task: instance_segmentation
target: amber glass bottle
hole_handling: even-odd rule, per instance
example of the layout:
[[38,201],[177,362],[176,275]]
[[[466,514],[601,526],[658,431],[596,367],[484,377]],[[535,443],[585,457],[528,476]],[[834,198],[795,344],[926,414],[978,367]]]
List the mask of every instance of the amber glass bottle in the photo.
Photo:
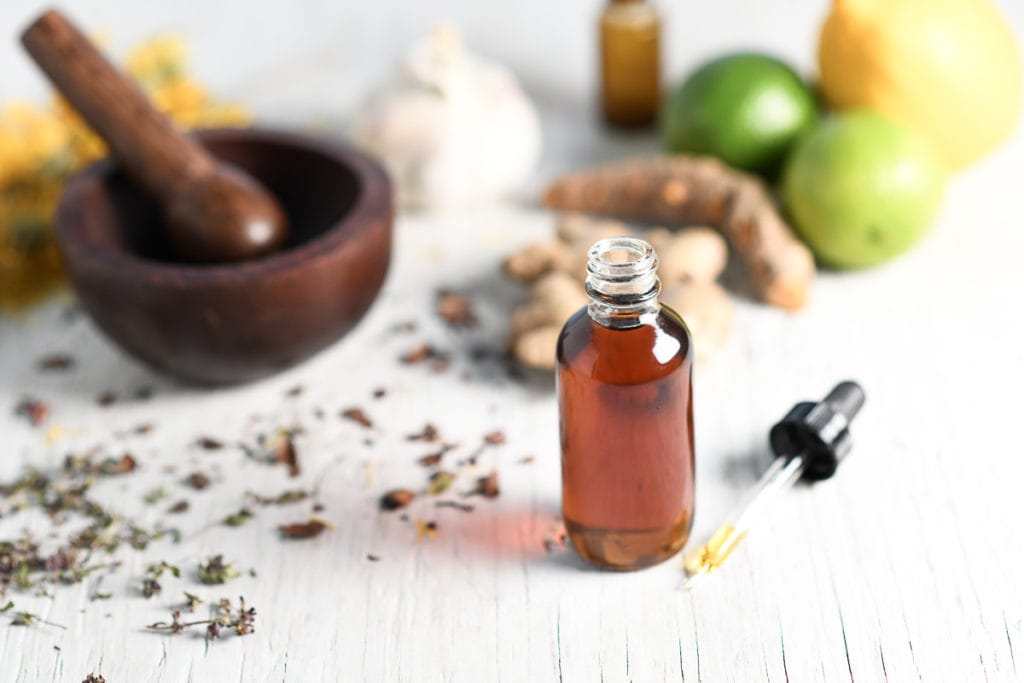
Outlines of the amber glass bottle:
[[625,570],[652,565],[673,555],[683,546],[689,534],[694,506],[694,461],[692,407],[692,346],[689,332],[679,315],[658,302],[657,258],[650,244],[636,238],[617,238],[599,241],[589,252],[586,288],[592,301],[568,320],[559,337],[557,351],[557,378],[562,458],[563,516],[571,540],[584,558],[602,567]]
[[658,110],[660,91],[660,48],[659,44],[660,20],[653,6],[643,0],[611,0],[600,18],[601,81],[603,114],[609,123],[620,126],[645,126],[654,122]]

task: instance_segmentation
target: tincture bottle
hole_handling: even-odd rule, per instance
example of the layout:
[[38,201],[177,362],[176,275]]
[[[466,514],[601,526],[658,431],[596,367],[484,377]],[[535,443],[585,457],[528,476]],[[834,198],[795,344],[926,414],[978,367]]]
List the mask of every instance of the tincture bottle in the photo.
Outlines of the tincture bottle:
[[660,90],[660,50],[659,43],[660,19],[654,7],[644,0],[611,0],[600,18],[600,43],[602,102],[604,117],[610,124],[627,127],[645,126],[654,122],[658,109]]
[[692,405],[692,346],[690,334],[679,315],[658,301],[657,257],[651,245],[637,238],[616,238],[599,241],[588,253],[586,289],[591,301],[565,323],[557,344],[557,389],[560,417],[563,518],[570,538],[581,556],[598,566],[620,570],[636,569],[660,562],[681,550],[690,532],[694,505],[694,459]]

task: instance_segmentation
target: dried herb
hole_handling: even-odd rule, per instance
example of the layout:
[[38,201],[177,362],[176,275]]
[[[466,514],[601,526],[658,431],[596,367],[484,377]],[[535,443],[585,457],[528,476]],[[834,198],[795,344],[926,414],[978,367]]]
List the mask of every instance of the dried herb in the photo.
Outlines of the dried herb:
[[297,397],[303,394],[305,389],[303,385],[296,385],[288,389],[285,393],[286,397],[293,398]]
[[195,445],[204,450],[222,450],[226,445],[220,440],[207,436],[201,436],[196,440]]
[[185,479],[185,483],[190,487],[196,490],[204,490],[212,483],[209,477],[203,473],[199,472],[194,472]]
[[484,436],[484,443],[488,445],[503,445],[506,441],[505,433],[500,430],[496,430],[489,433]]
[[431,476],[426,491],[429,495],[438,495],[448,490],[454,482],[456,477],[454,473],[442,470],[434,473]]
[[137,461],[131,454],[125,453],[119,458],[111,457],[105,458],[97,464],[93,462],[92,453],[82,455],[68,454],[63,461],[62,470],[65,475],[73,477],[80,476],[108,476],[124,474],[134,471],[137,467]]
[[408,364],[416,364],[432,357],[435,353],[433,347],[425,343],[411,349],[400,357],[401,362]]
[[406,489],[396,489],[388,492],[383,495],[380,500],[380,506],[382,510],[391,511],[403,508],[409,504],[415,497],[415,493]]
[[416,540],[419,542],[425,539],[432,539],[436,538],[438,527],[437,523],[433,521],[416,520]]
[[374,389],[372,393],[372,397],[379,400],[383,398],[387,395],[387,391],[384,387],[379,387]]
[[373,423],[363,410],[356,407],[352,407],[342,411],[341,416],[357,423],[366,428],[373,428]]
[[177,502],[167,509],[169,514],[179,514],[184,512],[188,510],[190,505],[188,500],[182,499]]
[[155,424],[148,422],[138,424],[126,431],[118,433],[116,436],[119,438],[123,438],[133,436],[143,436],[149,434],[155,429]]
[[166,571],[176,578],[180,578],[180,569],[176,566],[170,564],[165,561],[147,565],[142,585],[142,592],[145,598],[149,598],[160,593],[162,589],[162,585],[158,581]]
[[34,427],[41,425],[46,420],[50,412],[49,404],[34,398],[26,397],[20,400],[16,405],[14,409],[14,414],[27,420],[30,425]]
[[566,534],[563,532],[554,537],[546,536],[541,544],[546,552],[550,553],[559,548],[564,548],[568,540]]
[[95,400],[98,405],[102,407],[109,407],[118,401],[118,395],[111,391],[105,391],[97,396]]
[[457,501],[446,500],[444,501],[438,501],[435,503],[435,507],[442,508],[453,508],[465,512],[471,512],[475,509],[473,505],[468,504]]
[[90,601],[104,600],[108,600],[112,597],[111,593],[102,592],[98,591],[94,591],[90,596]]
[[439,450],[428,454],[418,459],[418,464],[425,466],[434,466],[440,463],[445,454],[457,447],[457,444],[443,444]]
[[90,673],[83,679],[82,683],[106,683],[106,679],[101,675]]
[[223,524],[230,527],[238,527],[243,525],[254,516],[252,511],[246,508],[243,508],[238,511],[225,517],[222,521]]
[[119,459],[108,458],[103,460],[100,464],[99,470],[101,474],[107,475],[124,474],[134,471],[137,467],[137,463],[135,459],[131,454],[125,453]]
[[[279,429],[268,437],[261,436],[258,442],[258,449],[255,454],[261,459],[284,464],[288,468],[289,476],[295,477],[300,474],[297,451],[293,441],[293,437],[297,430],[289,429]],[[249,448],[245,449],[250,455],[254,454]]]
[[485,476],[477,479],[476,488],[470,493],[481,495],[486,498],[492,499],[498,497],[500,493],[499,476],[496,470]]
[[201,623],[209,623],[209,620],[187,624],[181,620],[181,614],[179,610],[172,611],[172,622],[158,622],[148,625],[147,628],[155,630],[165,630],[174,633],[178,633],[193,625],[197,625]]
[[168,493],[165,488],[161,486],[152,489],[146,492],[143,499],[147,505],[152,505],[167,497]]
[[65,371],[71,369],[75,366],[75,361],[70,355],[63,353],[56,353],[41,358],[37,363],[37,368],[41,371]]
[[418,441],[435,442],[439,440],[440,434],[436,426],[431,423],[426,423],[421,431],[416,433],[410,434],[406,436],[406,441]]
[[306,491],[302,490],[287,490],[276,496],[270,497],[264,496],[248,491],[246,495],[256,503],[263,506],[292,504],[291,503],[299,502],[308,498],[310,494]]
[[425,466],[434,466],[440,463],[444,452],[436,452],[421,457],[418,461],[419,464]]
[[160,527],[145,528],[109,510],[90,495],[96,478],[126,474],[137,469],[135,458],[128,454],[101,459],[98,463],[94,459],[99,449],[93,449],[83,455],[72,454],[66,457],[59,469],[48,473],[30,469],[17,480],[0,484],[0,498],[9,505],[1,513],[8,518],[26,510],[38,510],[61,524],[73,518],[86,524],[73,524],[74,531],[63,538],[53,553],[42,553],[38,541],[28,535],[12,539],[0,539],[0,594],[11,587],[22,591],[35,590],[45,594],[47,584],[76,584],[100,569],[119,567],[120,562],[90,562],[98,553],[109,554],[126,544],[136,549],[146,548],[151,542],[164,537],[179,538],[178,530]]
[[292,439],[290,435],[284,437],[276,450],[277,460],[287,466],[290,477],[297,477],[300,473],[300,468],[298,463],[297,452]]
[[203,602],[199,597],[188,592],[183,592],[186,600],[185,607],[189,613],[193,613],[197,610],[198,606]]
[[182,621],[180,610],[172,611],[172,622],[158,622],[147,626],[153,630],[164,631],[175,634],[195,626],[206,625],[206,640],[216,639],[220,637],[224,629],[232,630],[237,635],[253,634],[256,615],[255,607],[246,607],[244,597],[240,597],[238,608],[234,608],[228,600],[224,599],[219,602],[217,608],[217,615],[210,619],[187,622]]
[[437,297],[437,313],[448,325],[454,328],[468,328],[476,326],[478,322],[471,300],[464,295],[448,290],[441,290]]
[[230,580],[237,578],[240,574],[232,565],[224,563],[222,555],[218,555],[211,558],[204,564],[200,564],[198,571],[198,576],[201,582],[208,585],[223,584]]
[[66,626],[46,620],[33,613],[22,611],[10,613],[10,624],[14,626],[31,626],[38,623],[47,625],[66,630]]
[[333,529],[334,526],[323,520],[316,518],[311,518],[305,522],[288,524],[279,526],[279,531],[284,538],[293,539],[306,539],[315,537],[321,534],[326,529]]
[[471,465],[475,465],[480,455],[489,447],[501,445],[506,443],[506,437],[503,431],[499,430],[495,430],[484,435],[481,445],[465,459],[465,463]]
[[412,365],[419,364],[426,361],[430,361],[431,368],[436,372],[442,372],[448,368],[450,364],[450,358],[448,353],[439,350],[428,344],[424,343],[414,348],[400,356],[400,361],[405,364]]

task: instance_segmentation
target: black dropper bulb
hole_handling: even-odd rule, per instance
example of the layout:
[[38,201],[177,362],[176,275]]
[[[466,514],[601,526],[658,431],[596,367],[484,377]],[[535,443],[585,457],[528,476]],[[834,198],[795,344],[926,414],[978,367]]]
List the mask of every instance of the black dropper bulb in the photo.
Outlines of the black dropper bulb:
[[835,386],[823,400],[817,403],[803,402],[796,404],[782,420],[772,427],[770,434],[770,444],[776,456],[792,456],[801,454],[807,459],[803,478],[812,481],[827,479],[834,474],[840,461],[848,454],[852,446],[849,426],[865,402],[865,394],[861,386],[854,381],[843,381]]

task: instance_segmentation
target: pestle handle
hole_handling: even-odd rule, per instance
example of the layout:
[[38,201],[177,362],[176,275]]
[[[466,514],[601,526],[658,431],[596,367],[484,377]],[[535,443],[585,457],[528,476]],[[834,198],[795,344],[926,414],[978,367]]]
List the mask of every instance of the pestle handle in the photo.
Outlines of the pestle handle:
[[163,211],[165,232],[179,254],[195,262],[222,262],[237,261],[263,256],[282,246],[287,236],[287,221],[281,207],[263,186],[241,170],[219,161],[198,144],[178,131],[169,119],[153,107],[139,88],[126,76],[117,70],[68,19],[56,10],[47,11],[24,31],[21,43],[75,109],[110,146],[112,154],[138,183],[157,199]]
[[166,116],[153,107],[137,85],[117,70],[73,24],[56,10],[48,10],[23,32],[21,43],[62,94],[87,122],[108,144],[112,152],[138,182],[159,199],[167,200],[183,190],[186,183],[213,172],[216,162],[204,149],[178,131]]

